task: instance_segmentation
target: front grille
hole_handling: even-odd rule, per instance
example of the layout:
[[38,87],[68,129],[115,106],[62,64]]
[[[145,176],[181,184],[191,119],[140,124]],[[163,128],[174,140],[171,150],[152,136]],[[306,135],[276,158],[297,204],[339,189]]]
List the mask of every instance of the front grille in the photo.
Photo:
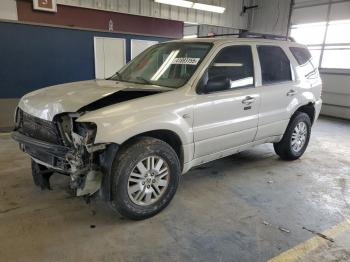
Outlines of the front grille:
[[18,108],[18,115],[17,120],[18,118],[17,127],[18,131],[25,135],[30,137],[36,139],[50,143],[60,145],[62,144],[58,130],[54,122],[49,121],[38,118],[26,113],[22,110]]

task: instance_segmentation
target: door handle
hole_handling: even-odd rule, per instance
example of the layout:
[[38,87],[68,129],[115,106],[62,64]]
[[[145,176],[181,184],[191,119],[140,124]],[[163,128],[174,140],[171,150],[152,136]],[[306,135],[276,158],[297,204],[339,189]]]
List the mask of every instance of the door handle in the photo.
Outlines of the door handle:
[[296,91],[292,89],[288,91],[286,95],[289,96],[293,96],[297,94],[297,91]]
[[252,104],[255,100],[256,99],[250,96],[246,96],[248,97],[244,97],[246,98],[242,100],[242,104],[248,105]]

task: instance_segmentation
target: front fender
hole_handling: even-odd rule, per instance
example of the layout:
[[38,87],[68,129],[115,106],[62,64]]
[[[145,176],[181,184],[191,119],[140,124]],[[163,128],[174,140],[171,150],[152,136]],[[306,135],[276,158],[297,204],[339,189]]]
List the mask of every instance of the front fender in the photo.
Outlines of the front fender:
[[190,117],[186,118],[182,117],[184,112],[174,112],[172,111],[167,113],[146,111],[141,110],[137,113],[125,115],[111,115],[99,110],[100,111],[88,113],[77,120],[79,122],[94,122],[97,126],[97,133],[95,139],[95,143],[111,143],[122,144],[127,140],[137,135],[147,132],[157,130],[169,130],[177,134],[181,140],[182,144],[185,145],[193,142],[192,121],[192,116],[189,112]]

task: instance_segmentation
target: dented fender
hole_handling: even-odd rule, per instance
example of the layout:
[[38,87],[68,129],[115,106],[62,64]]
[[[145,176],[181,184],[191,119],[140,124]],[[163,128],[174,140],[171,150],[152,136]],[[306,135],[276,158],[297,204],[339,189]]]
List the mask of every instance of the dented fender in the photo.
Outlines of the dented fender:
[[143,98],[105,107],[85,114],[76,120],[78,122],[91,122],[96,124],[97,128],[97,133],[95,139],[95,143],[112,143],[121,144],[130,138],[143,133],[156,130],[168,130],[176,133],[179,137],[183,145],[193,143],[193,102],[192,98],[181,95],[178,100],[174,97],[176,91],[172,91]]

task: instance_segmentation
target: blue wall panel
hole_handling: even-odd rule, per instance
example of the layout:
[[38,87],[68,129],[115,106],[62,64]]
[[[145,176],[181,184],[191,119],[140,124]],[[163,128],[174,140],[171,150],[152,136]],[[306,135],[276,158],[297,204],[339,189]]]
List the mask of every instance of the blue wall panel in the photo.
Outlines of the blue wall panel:
[[159,41],[163,41],[170,40],[165,38],[113,33],[60,28],[14,23],[0,22],[0,98],[18,98],[31,91],[47,86],[69,82],[92,79],[95,79],[94,54],[94,36],[122,38],[126,39],[126,60],[130,61],[130,51],[131,39],[141,39]]

